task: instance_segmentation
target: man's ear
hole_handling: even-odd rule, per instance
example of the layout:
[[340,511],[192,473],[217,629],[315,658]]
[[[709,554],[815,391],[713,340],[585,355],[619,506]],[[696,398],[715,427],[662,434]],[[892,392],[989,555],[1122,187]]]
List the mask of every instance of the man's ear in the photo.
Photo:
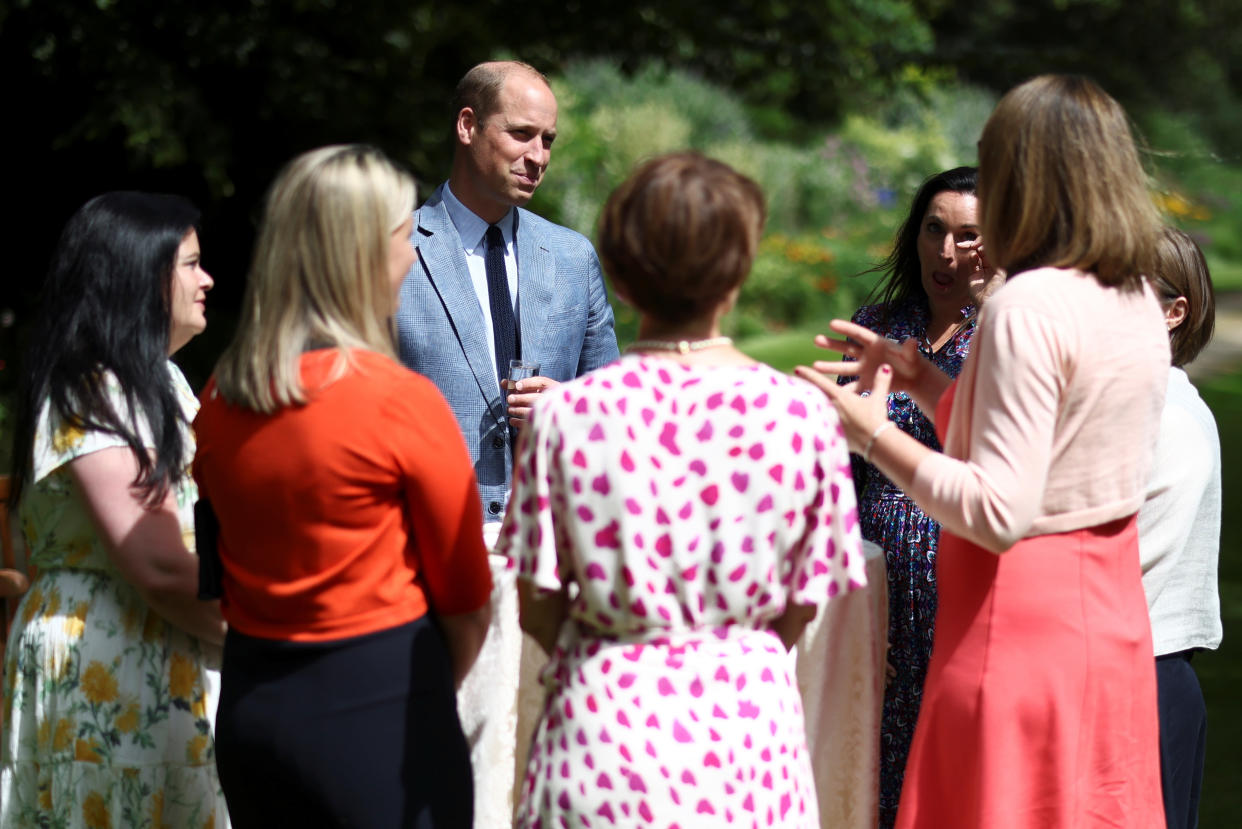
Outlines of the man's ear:
[[1164,314],[1168,331],[1172,331],[1181,325],[1187,318],[1189,308],[1187,299],[1183,296],[1178,296],[1177,298],[1167,303],[1164,307]]
[[479,125],[472,108],[468,107],[464,107],[459,111],[456,122],[456,134],[459,143],[467,146],[471,144],[476,131]]

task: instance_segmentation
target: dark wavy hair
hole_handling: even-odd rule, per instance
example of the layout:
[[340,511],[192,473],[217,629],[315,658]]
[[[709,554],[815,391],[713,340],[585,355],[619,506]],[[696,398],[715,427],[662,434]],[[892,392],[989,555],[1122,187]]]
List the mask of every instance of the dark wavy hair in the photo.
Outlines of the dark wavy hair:
[[884,321],[896,306],[911,299],[926,300],[926,293],[922,285],[921,268],[918,256],[917,244],[922,222],[933,198],[941,192],[954,192],[975,195],[977,188],[977,167],[961,166],[932,175],[923,182],[916,193],[908,214],[896,235],[893,250],[884,260],[863,273],[880,273],[885,274],[868,295],[866,304],[878,304],[882,306],[881,316]]
[[[64,422],[121,437],[132,449],[140,469],[133,484],[148,504],[158,503],[183,473],[185,445],[181,427],[184,420],[168,368],[171,278],[179,245],[188,232],[196,228],[200,213],[190,202],[178,196],[113,191],[91,199],[72,216],[63,231],[47,274],[22,370],[14,437],[14,466],[10,503],[15,506],[32,472],[32,454],[39,413],[46,400]],[[109,370],[119,382],[128,411],[115,412],[105,391],[105,373]],[[148,422],[155,452],[148,451],[138,430],[136,414]]]

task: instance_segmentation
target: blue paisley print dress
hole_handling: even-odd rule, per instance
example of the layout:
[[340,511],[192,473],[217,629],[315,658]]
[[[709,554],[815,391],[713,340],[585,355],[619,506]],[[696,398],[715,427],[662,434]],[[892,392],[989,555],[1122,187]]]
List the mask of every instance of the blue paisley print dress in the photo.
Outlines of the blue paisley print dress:
[[[895,823],[905,765],[921,703],[923,685],[932,648],[937,599],[935,565],[940,525],[928,516],[875,467],[854,454],[852,460],[862,536],[885,550],[889,600],[888,661],[895,673],[887,682],[883,706],[881,734],[881,771],[879,805],[881,829],[890,829]],[[864,306],[857,311],[851,321],[898,342],[914,337],[921,352],[952,377],[956,377],[967,355],[975,326],[973,305],[962,309],[965,322],[940,350],[932,354],[924,340],[930,312],[924,300],[900,302],[885,321],[881,305]],[[941,450],[933,425],[906,393],[890,394],[887,415],[898,427],[932,449]]]

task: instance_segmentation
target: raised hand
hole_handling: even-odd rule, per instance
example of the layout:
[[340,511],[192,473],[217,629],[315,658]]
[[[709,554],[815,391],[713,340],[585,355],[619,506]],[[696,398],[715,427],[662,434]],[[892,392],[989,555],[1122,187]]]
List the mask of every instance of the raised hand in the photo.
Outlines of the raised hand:
[[795,369],[796,374],[821,389],[835,407],[851,451],[862,454],[868,448],[868,444],[881,426],[887,422],[887,397],[893,372],[890,366],[884,364],[875,370],[874,385],[865,392],[859,392],[857,388],[861,381],[855,381],[843,386],[839,385],[819,371],[801,365]]
[[934,368],[918,351],[916,342],[911,338],[902,343],[883,337],[864,327],[846,320],[834,319],[829,324],[829,329],[848,338],[844,340],[834,339],[822,334],[816,336],[814,342],[818,347],[839,352],[846,358],[840,361],[818,360],[813,363],[813,368],[820,373],[844,376],[855,376],[859,379],[845,387],[858,393],[869,392],[873,388],[876,373],[881,365],[890,365],[893,369],[892,391],[906,391],[915,385],[926,367]]
[[973,261],[973,269],[971,273],[969,285],[972,300],[976,306],[980,305],[992,292],[1004,282],[1005,275],[1004,271],[997,269],[986,257],[983,239],[980,237],[973,240],[960,242],[956,245],[959,250],[965,252]]
[[812,369],[799,370],[799,375],[810,379],[806,373],[812,371],[829,375],[855,376],[859,379],[839,388],[847,392],[864,397],[876,390],[877,375],[882,366],[888,366],[891,371],[884,391],[907,392],[929,419],[934,419],[935,404],[952,379],[920,353],[915,340],[909,339],[899,344],[855,323],[835,318],[829,325],[831,330],[848,338],[842,341],[818,334],[815,339],[816,346],[842,353],[846,359],[839,361],[815,361]]

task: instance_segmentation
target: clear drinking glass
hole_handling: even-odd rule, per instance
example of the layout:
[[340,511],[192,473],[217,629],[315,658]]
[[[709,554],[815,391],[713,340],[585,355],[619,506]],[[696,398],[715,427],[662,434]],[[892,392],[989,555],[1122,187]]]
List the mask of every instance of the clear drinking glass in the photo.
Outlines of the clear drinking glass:
[[515,382],[538,375],[540,370],[540,365],[538,362],[519,359],[511,359],[509,362],[509,380]]

